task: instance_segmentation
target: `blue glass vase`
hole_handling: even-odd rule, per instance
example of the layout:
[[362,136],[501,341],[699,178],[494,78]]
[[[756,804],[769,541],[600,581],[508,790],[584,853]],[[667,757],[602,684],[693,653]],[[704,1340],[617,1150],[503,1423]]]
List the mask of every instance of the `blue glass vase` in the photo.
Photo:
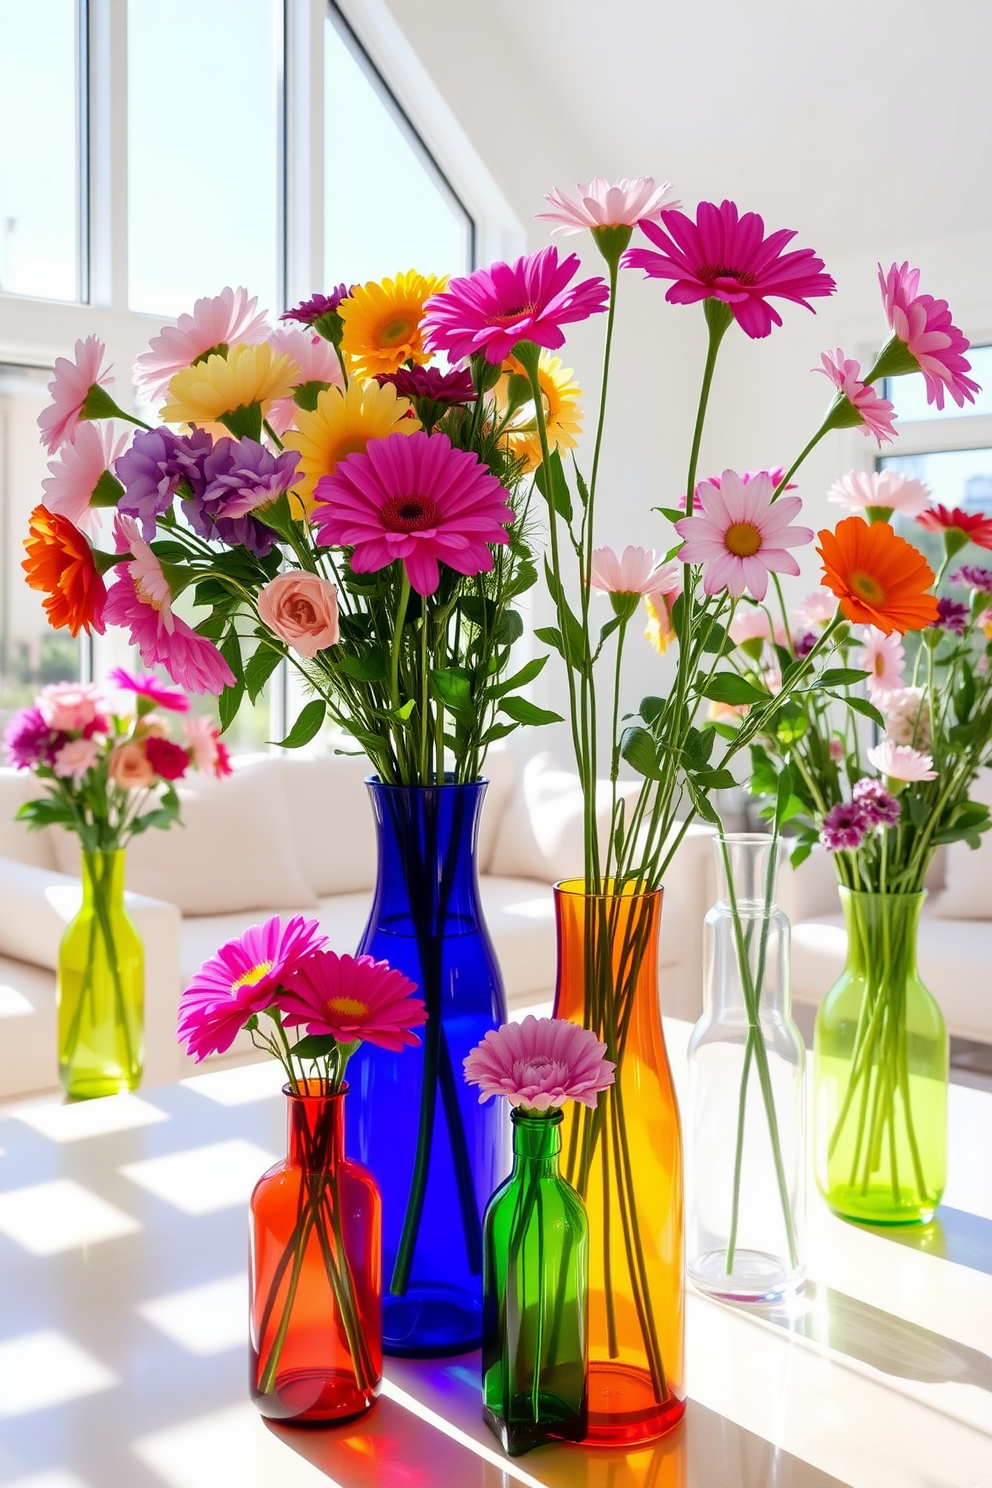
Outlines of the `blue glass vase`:
[[378,877],[369,920],[358,951],[387,961],[415,981],[429,1011],[419,1046],[394,1054],[364,1043],[349,1064],[348,1148],[377,1178],[383,1202],[383,1344],[388,1353],[411,1356],[447,1355],[478,1347],[482,1336],[483,1217],[488,1200],[509,1169],[504,1101],[482,1103],[463,1079],[462,1060],[484,1035],[507,1019],[501,977],[483,916],[478,889],[476,846],[486,782],[420,787],[384,785],[375,778],[367,780],[378,833]]

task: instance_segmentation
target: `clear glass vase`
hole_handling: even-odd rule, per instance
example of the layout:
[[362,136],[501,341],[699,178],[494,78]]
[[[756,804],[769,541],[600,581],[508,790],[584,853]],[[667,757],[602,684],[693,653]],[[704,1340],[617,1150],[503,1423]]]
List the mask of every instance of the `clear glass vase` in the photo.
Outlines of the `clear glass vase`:
[[891,894],[857,892],[839,888],[848,932],[848,956],[843,974],[818,1009],[815,1033],[815,1144],[817,1183],[828,1204],[843,1217],[879,1224],[929,1222],[939,1204],[946,1181],[947,1143],[948,1033],[939,1006],[917,975],[917,925],[925,893]]
[[81,869],[83,896],[81,908],[65,930],[59,949],[57,973],[57,1007],[59,1079],[67,1095],[74,1098],[98,1097],[134,1090],[141,1080],[144,1052],[144,964],[141,938],[124,905],[125,851],[83,851]]
[[512,1112],[514,1163],[512,1174],[492,1197],[485,1216],[483,1372],[484,1417],[508,1453],[514,1456],[548,1441],[582,1441],[588,1428],[586,1395],[588,1228],[583,1202],[559,1174],[561,1111],[535,1116]]
[[774,899],[781,844],[767,834],[727,834],[716,839],[718,898],[705,920],[704,1012],[691,1034],[688,1050],[688,1189],[687,1272],[697,1287],[711,1294],[740,1301],[768,1302],[794,1291],[803,1284],[806,1177],[805,1049],[790,1010],[790,926]]

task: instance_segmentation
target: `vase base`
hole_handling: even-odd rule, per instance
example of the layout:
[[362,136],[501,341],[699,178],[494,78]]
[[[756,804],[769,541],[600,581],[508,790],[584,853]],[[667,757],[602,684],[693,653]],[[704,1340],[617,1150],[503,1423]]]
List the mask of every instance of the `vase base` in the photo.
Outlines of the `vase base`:
[[673,1394],[664,1402],[660,1401],[648,1370],[621,1364],[591,1361],[588,1370],[588,1429],[583,1444],[591,1446],[620,1447],[641,1445],[663,1436],[678,1424],[685,1412],[686,1400]]
[[286,1425],[319,1426],[356,1419],[371,1409],[379,1392],[379,1381],[369,1390],[359,1391],[353,1372],[341,1370],[331,1371],[299,1370],[277,1375],[274,1391],[261,1393],[253,1385],[252,1397],[262,1416]]
[[805,1270],[801,1267],[791,1267],[785,1259],[770,1252],[738,1248],[735,1253],[733,1269],[729,1274],[726,1269],[726,1248],[718,1248],[696,1257],[687,1266],[687,1273],[696,1288],[708,1295],[727,1301],[755,1304],[774,1304],[799,1291],[805,1283]]
[[108,1074],[97,1074],[82,1076],[73,1076],[67,1072],[60,1074],[60,1082],[67,1098],[73,1100],[86,1100],[133,1092],[140,1085],[141,1071],[130,1078],[119,1072]]
[[531,1397],[527,1395],[510,1399],[507,1415],[500,1415],[484,1405],[483,1418],[509,1456],[518,1456],[538,1446],[551,1442],[581,1442],[586,1439],[587,1423],[583,1414],[557,1397],[542,1395],[539,1400],[539,1421],[533,1418]]
[[925,1224],[934,1218],[940,1196],[928,1196],[922,1201],[916,1191],[901,1187],[895,1195],[891,1184],[874,1184],[865,1189],[861,1184],[835,1186],[823,1194],[833,1212],[843,1219],[874,1225],[900,1225]]
[[468,1352],[479,1347],[482,1340],[482,1315],[481,1298],[449,1287],[412,1285],[403,1296],[384,1295],[382,1300],[383,1314],[383,1351],[392,1356],[428,1358]]

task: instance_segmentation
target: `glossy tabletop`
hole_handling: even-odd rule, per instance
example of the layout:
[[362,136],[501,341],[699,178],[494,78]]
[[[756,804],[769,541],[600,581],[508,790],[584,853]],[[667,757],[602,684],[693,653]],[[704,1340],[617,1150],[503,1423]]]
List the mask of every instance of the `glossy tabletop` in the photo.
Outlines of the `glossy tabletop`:
[[[877,1232],[842,1223],[810,1194],[810,1281],[789,1306],[760,1310],[726,1306],[689,1290],[687,1324],[689,1406],[684,1424],[669,1439],[633,1453],[550,1446],[508,1461],[481,1421],[477,1354],[435,1362],[389,1361],[381,1400],[365,1420],[332,1430],[279,1429],[265,1424],[246,1398],[246,1201],[256,1179],[285,1149],[280,1071],[266,1064],[200,1076],[175,1086],[73,1106],[44,1102],[17,1108],[0,1121],[0,1484],[5,1488],[353,1488],[510,1488],[519,1484],[611,1488],[992,1488],[992,1094],[952,1086],[950,1182],[944,1206],[926,1229]],[[676,1076],[682,1072],[687,1027],[669,1023],[667,1031]]]

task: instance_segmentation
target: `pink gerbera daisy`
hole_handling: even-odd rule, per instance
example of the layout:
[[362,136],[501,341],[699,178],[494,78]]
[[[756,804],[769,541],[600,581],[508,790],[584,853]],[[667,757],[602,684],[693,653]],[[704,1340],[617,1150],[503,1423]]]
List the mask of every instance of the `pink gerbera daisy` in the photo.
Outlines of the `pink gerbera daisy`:
[[[894,405],[889,401],[879,397],[872,387],[860,379],[861,367],[858,361],[844,356],[843,352],[839,349],[821,354],[822,368],[812,370],[823,373],[835,385],[839,396],[837,407],[841,410],[839,417],[835,415],[834,427],[842,427],[860,424],[864,433],[874,435],[880,448],[883,441],[892,442],[895,416]],[[839,400],[845,400],[848,406],[845,410]]]
[[111,473],[111,467],[128,442],[129,434],[118,434],[112,422],[96,425],[85,421],[77,429],[73,440],[62,445],[58,458],[48,464],[49,477],[41,482],[47,508],[64,516],[91,539],[96,537],[100,524],[98,505],[115,503],[124,489]]
[[858,664],[869,673],[867,684],[870,697],[874,701],[902,686],[905,651],[901,637],[897,632],[887,635],[872,626],[866,626],[863,631],[864,649],[858,660]]
[[560,1107],[568,1099],[595,1108],[600,1093],[615,1081],[615,1063],[605,1058],[606,1046],[593,1032],[563,1019],[527,1016],[520,1023],[506,1023],[496,1030],[490,1030],[463,1061],[466,1081],[480,1086],[480,1104],[494,1095],[505,1095],[512,1106],[540,1114]]
[[768,301],[773,295],[810,307],[808,299],[834,293],[835,282],[811,249],[782,251],[796,235],[793,230],[779,230],[766,238],[763,219],[753,212],[740,216],[736,205],[728,199],[719,204],[700,202],[695,223],[685,214],[671,210],[662,211],[663,227],[647,221],[641,224],[643,232],[662,252],[639,248],[626,250],[622,266],[644,268],[647,277],[675,280],[665,297],[670,303],[693,303],[713,297],[727,304],[740,327],[752,338],[765,337],[782,319]]
[[366,453],[351,454],[317,482],[313,523],[322,544],[354,547],[351,563],[355,572],[374,572],[398,560],[403,561],[411,585],[420,595],[434,594],[439,582],[439,560],[466,576],[492,570],[493,560],[489,545],[508,541],[505,529],[514,519],[504,488],[472,452],[455,449],[445,435],[416,432],[409,436],[397,434],[370,441]]
[[162,665],[175,683],[187,691],[219,694],[225,687],[234,685],[235,676],[215,645],[201,636],[171,611],[172,594],[158,559],[142,538],[136,520],[119,513],[114,521],[119,540],[134,556],[109,590],[104,613],[106,621],[129,629],[132,644],[137,645],[145,666]]
[[340,955],[328,949],[301,962],[288,979],[278,1001],[286,1028],[305,1024],[307,1034],[331,1036],[344,1045],[359,1040],[396,1052],[420,1042],[410,1028],[427,1022],[427,1013],[422,999],[416,995],[416,984],[401,972],[369,956]]
[[836,597],[825,588],[818,588],[810,592],[795,609],[794,616],[797,621],[806,626],[811,627],[824,624],[834,617],[837,606]]
[[747,650],[756,660],[762,651],[764,642],[772,639],[772,625],[767,611],[761,605],[746,605],[738,608],[728,627],[729,636],[734,644]]
[[922,782],[937,779],[936,771],[932,769],[933,762],[932,757],[906,745],[897,744],[889,739],[885,739],[867,751],[868,760],[887,780],[908,783]]
[[917,515],[918,522],[927,530],[943,534],[945,546],[950,555],[972,542],[979,547],[992,550],[992,519],[983,512],[968,512],[960,508],[950,509],[939,503]]
[[594,179],[588,186],[577,183],[575,197],[570,197],[556,189],[545,195],[545,200],[554,210],[536,214],[536,220],[545,220],[555,224],[553,231],[573,235],[583,231],[622,226],[632,228],[642,221],[659,221],[663,207],[674,209],[682,204],[671,198],[672,182],[656,185],[653,177],[631,179],[624,178],[610,185],[603,177]]
[[628,544],[621,557],[610,547],[593,549],[590,576],[590,587],[603,594],[638,595],[643,596],[659,590],[665,591],[674,587],[679,583],[678,566],[673,563],[657,569],[655,551]]
[[786,549],[811,542],[815,533],[810,529],[789,525],[802,508],[801,498],[787,495],[773,503],[774,486],[768,476],[758,475],[745,484],[735,471],[724,470],[718,486],[704,482],[703,513],[680,519],[674,526],[684,541],[679,561],[704,564],[703,589],[710,595],[725,589],[739,599],[747,588],[756,600],[764,600],[770,571],[799,575],[799,564]]
[[[42,411],[37,420],[41,433],[41,440],[50,454],[56,453],[73,435],[80,420],[88,416],[85,407],[92,393],[112,381],[109,368],[101,370],[105,349],[104,343],[95,334],[75,342],[75,361],[60,357],[55,360],[53,381],[47,385],[52,398],[51,404]],[[108,398],[108,414],[115,407]]]
[[343,379],[340,365],[333,345],[319,334],[293,327],[278,327],[267,336],[269,343],[277,353],[289,355],[294,367],[294,393],[292,397],[274,399],[269,409],[268,422],[279,437],[292,425],[301,406],[311,411],[315,408],[317,394],[330,386],[343,387]]
[[523,339],[551,350],[564,345],[563,324],[581,321],[606,309],[609,291],[604,279],[597,277],[570,284],[581,263],[574,253],[561,260],[554,245],[518,259],[513,265],[499,262],[465,277],[451,279],[444,291],[427,299],[423,322],[425,346],[433,353],[443,351],[454,361],[480,354],[492,365],[501,364]]
[[274,1002],[277,990],[303,959],[327,945],[318,922],[296,915],[284,927],[278,915],[262,924],[250,927],[240,936],[226,943],[202,965],[181,996],[179,1008],[178,1039],[196,1061],[227,1050],[249,1017],[262,1012]]
[[878,471],[852,470],[835,482],[828,492],[828,501],[855,510],[864,511],[869,521],[888,520],[895,511],[907,516],[917,516],[926,509],[932,497],[928,487],[922,482],[891,468]]
[[[972,368],[964,355],[970,342],[952,322],[947,301],[918,293],[920,272],[905,262],[900,266],[893,263],[887,275],[878,264],[879,280],[887,318],[895,342],[899,342],[911,365],[892,370],[903,371],[919,369],[926,383],[928,401],[943,409],[945,389],[960,408],[966,399],[973,402],[980,386],[966,375]],[[882,351],[879,362],[885,363],[889,346]]]
[[190,717],[183,721],[184,745],[196,769],[205,774],[210,774],[219,779],[233,774],[229,753],[218,730],[208,717]]
[[257,311],[257,298],[249,297],[247,289],[225,287],[218,296],[198,299],[191,313],[181,313],[175,326],[167,326],[150,342],[148,350],[138,357],[134,369],[136,384],[147,402],[156,405],[162,400],[173,376],[214,352],[225,354],[232,344],[257,344],[264,340],[268,332],[266,313]]
[[168,687],[152,674],[133,674],[121,667],[115,667],[108,672],[108,680],[123,690],[148,699],[153,703],[169,711],[187,712],[189,708],[189,700],[183,692]]

